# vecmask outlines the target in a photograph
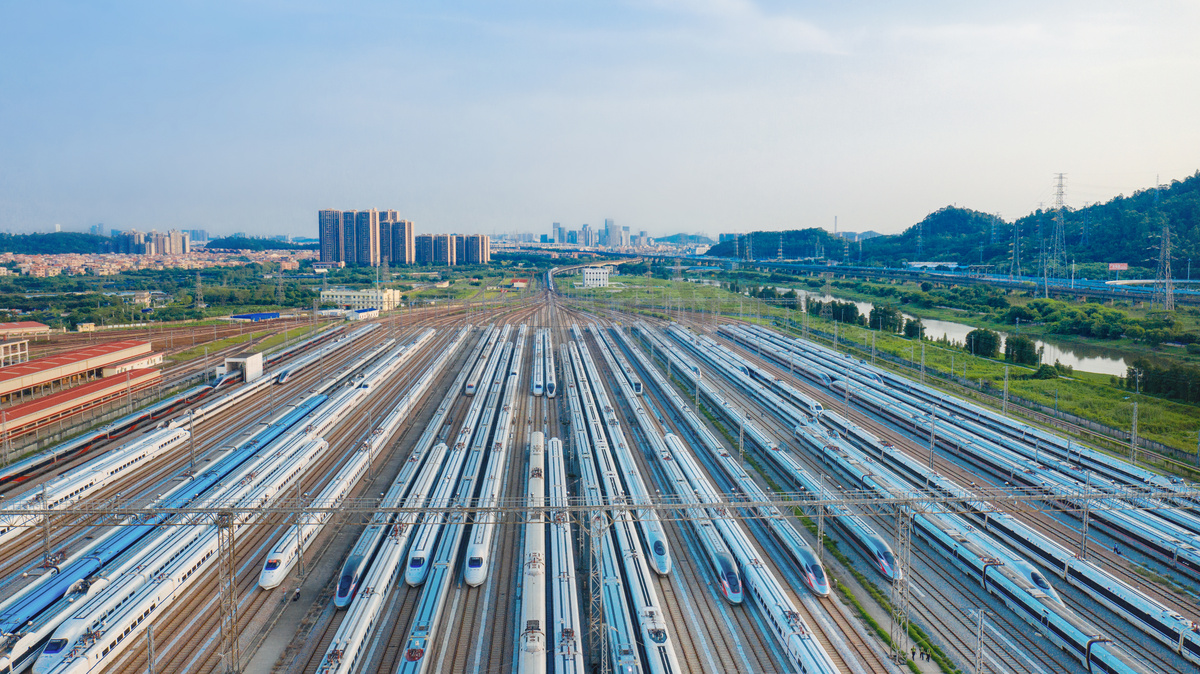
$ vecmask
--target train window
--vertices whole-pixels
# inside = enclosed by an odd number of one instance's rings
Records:
[[[655,554],[659,556],[663,556],[667,553],[665,547],[661,541],[655,541],[653,548]]]
[[[54,654],[60,652],[67,645],[68,641],[65,639],[60,638],[50,640],[44,650],[43,653]]]
[[[265,566],[266,570],[271,571],[277,569],[280,565],[280,561],[277,559],[269,559]]]
[[[424,564],[425,558],[423,557],[418,557],[413,559],[410,563],[410,568],[420,568]]]
[[[1051,590],[1051,587],[1044,577],[1038,571],[1033,571],[1031,574],[1031,578],[1036,585],[1040,588],[1047,591]]]
[[[894,556],[892,552],[888,550],[883,550],[880,554],[889,567],[896,567]]]
[[[480,557],[471,557],[468,562],[469,568],[477,569],[482,567],[483,563],[483,559]]]

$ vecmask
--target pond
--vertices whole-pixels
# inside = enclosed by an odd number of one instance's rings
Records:
[[[1035,345],[1043,350],[1042,362],[1052,364],[1057,361],[1081,371],[1113,375],[1124,377],[1128,371],[1124,351],[1106,347],[1060,342],[1034,337]],[[967,334],[976,327],[962,323],[932,319],[922,319],[926,336],[936,340],[944,336],[952,342],[964,343]],[[797,289],[798,294],[825,302],[833,301],[852,302],[857,306],[860,313],[867,316],[874,307],[873,303],[834,297],[828,294],[819,294]],[[1001,353],[1008,333],[997,330],[1001,337]],[[916,318],[908,314],[903,314],[906,320]]]

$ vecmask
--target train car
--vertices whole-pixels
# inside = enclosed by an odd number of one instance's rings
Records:
[[[521,633],[518,639],[518,671],[524,674],[544,674],[547,670],[547,595],[546,522],[541,512],[531,513],[524,526],[524,559],[522,565]],[[526,502],[533,508],[540,508],[545,502],[545,467],[544,434],[536,430],[531,436],[526,487]]]
[[[286,368],[277,375],[276,380],[276,384],[285,384],[291,377],[291,370]]]
[[[544,340],[542,331],[538,330],[535,334],[534,341],[535,346],[533,363],[532,392],[533,396],[543,396],[545,387],[544,382],[545,359],[544,357]]]
[[[555,370],[554,351],[552,344],[551,332],[547,329],[544,334],[545,346],[545,365],[544,369],[545,385],[545,395],[550,398],[554,398],[556,394],[556,387],[557,387]]]
[[[552,662],[552,670],[557,674],[585,674],[585,664],[580,640],[584,627],[579,608],[579,597],[570,517],[563,511],[550,514],[549,544],[551,553],[549,557],[550,566],[546,577],[550,584],[549,596],[553,619],[546,627]],[[555,508],[564,508],[570,505],[567,485],[568,481],[561,438],[553,437],[547,443],[547,481],[549,505]]]

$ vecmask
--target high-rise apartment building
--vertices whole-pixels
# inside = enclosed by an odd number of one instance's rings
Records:
[[[416,263],[425,265],[442,266],[452,266],[456,264],[456,236],[445,234],[424,234],[415,236]]]
[[[467,260],[466,245],[466,241],[467,237],[464,235],[450,235],[454,238],[455,260],[455,264],[465,264]]]
[[[375,208],[365,211],[359,211],[356,216],[356,231],[357,263],[361,266],[378,266],[380,262],[380,245],[379,212]]]
[[[566,243],[578,245],[579,241],[579,236],[580,232],[576,230],[571,230],[566,233]]]
[[[629,247],[631,244],[631,237],[630,228],[627,226],[623,226],[620,231],[620,240],[619,245],[622,247]]]
[[[342,239],[343,261],[348,265],[353,265],[358,264],[356,237],[356,223],[357,211],[343,211],[341,215],[342,217]]]
[[[437,266],[454,266],[456,263],[456,245],[458,236],[450,234],[435,234],[433,242],[433,264]]]
[[[587,246],[593,245],[592,240],[593,233],[589,224],[585,223],[581,226],[579,240],[580,245]]]
[[[325,262],[331,262],[344,260],[344,252],[342,248],[341,225],[341,212],[336,210],[321,210],[318,214],[319,245],[320,261]]]
[[[434,235],[430,234],[415,235],[415,263],[421,265],[430,265],[434,264]]]
[[[391,230],[393,259],[396,264],[413,264],[415,260],[414,233],[412,221],[396,220],[390,226]]]
[[[490,237],[487,235],[468,235],[463,238],[465,242],[464,247],[464,256],[460,263],[471,264],[486,264],[490,263]]]
[[[602,237],[599,245],[616,246],[620,245],[620,233],[614,225],[613,219],[605,219]]]

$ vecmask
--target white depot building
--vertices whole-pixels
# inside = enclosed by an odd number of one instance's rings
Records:
[[[583,272],[584,288],[605,287],[609,286],[609,271],[607,268],[595,267],[584,267]]]
[[[356,290],[345,288],[333,288],[321,291],[320,298],[321,302],[336,305],[344,308],[356,310],[363,309],[376,309],[387,311],[395,309],[400,305],[402,294],[399,290],[391,289],[370,289]]]

